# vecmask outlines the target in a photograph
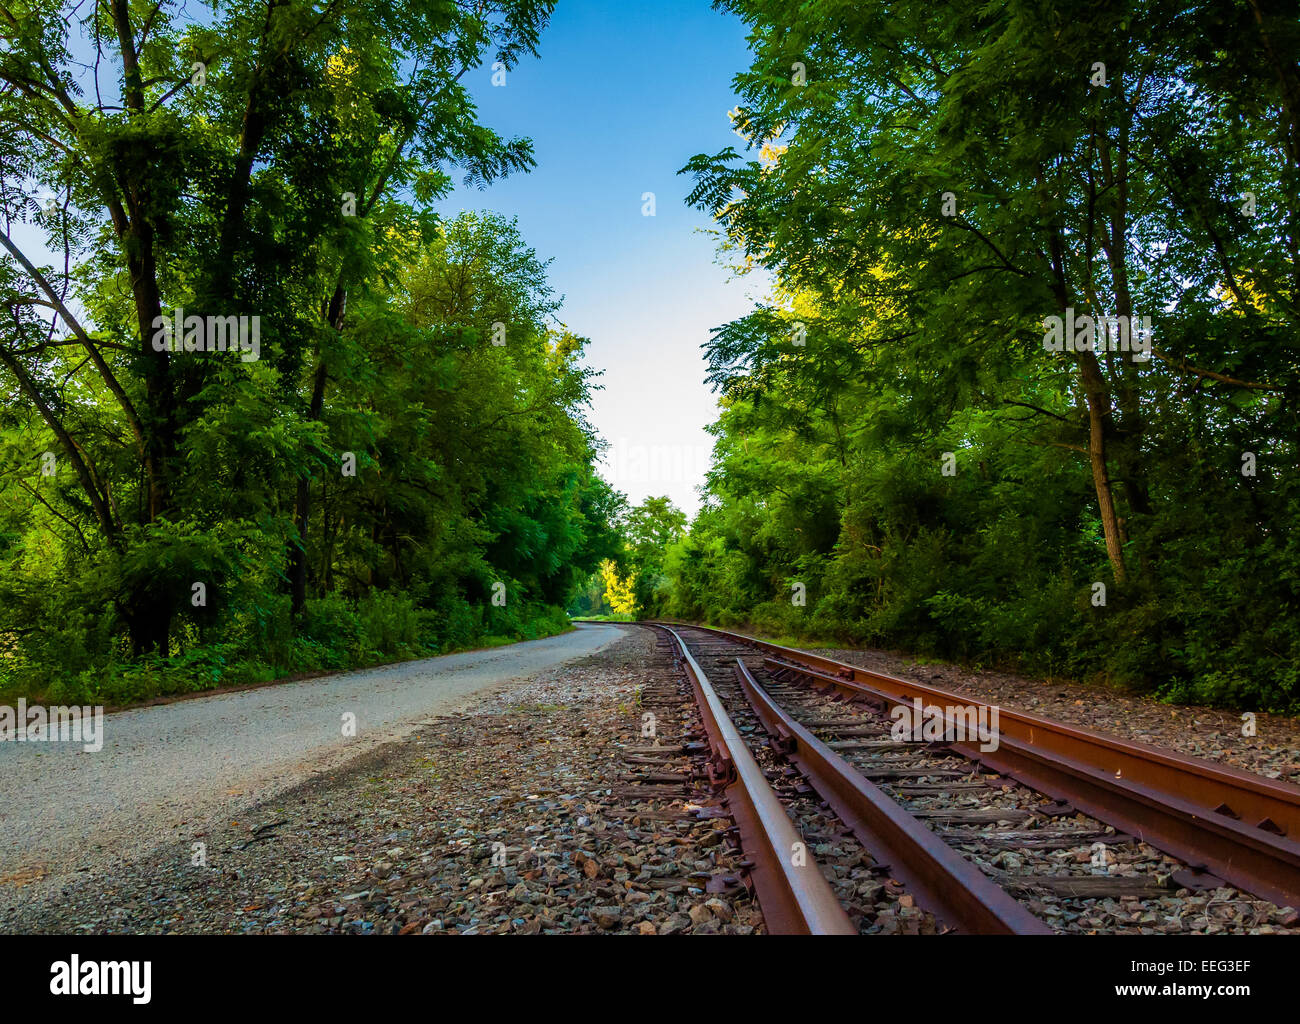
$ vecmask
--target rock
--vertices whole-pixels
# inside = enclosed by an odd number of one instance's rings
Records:
[[[670,917],[659,926],[659,935],[670,935],[679,933],[691,925],[691,920],[687,915],[680,914],[675,914]]]
[[[607,930],[618,926],[622,920],[622,912],[620,908],[615,906],[603,906],[593,908],[591,912],[592,920],[600,927]]]
[[[637,933],[643,935],[653,935],[657,934],[657,930],[655,924],[650,921],[641,921],[637,926]]]
[[[689,917],[692,923],[698,926],[713,919],[712,910],[705,904],[697,904],[689,908]]]
[[[734,917],[734,911],[730,904],[716,897],[707,901],[704,905],[717,918],[724,923],[728,923],[732,921]]]

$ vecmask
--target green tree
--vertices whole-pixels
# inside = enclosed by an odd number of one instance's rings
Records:
[[[237,407],[275,441],[296,521],[288,574],[296,608],[302,603],[308,480],[320,462],[320,398],[349,299],[403,254],[390,244],[431,223],[423,206],[449,188],[440,163],[459,164],[478,182],[531,165],[528,142],[502,139],[478,123],[460,78],[491,52],[508,66],[535,47],[552,5],[548,0],[518,0],[467,7],[443,0],[383,5],[315,5],[288,0],[222,5],[207,19],[192,22],[177,4],[123,0],[65,11],[57,2],[26,3],[0,12],[0,123],[0,211],[4,218],[2,279],[10,320],[0,341],[0,366],[39,416],[83,495],[75,523],[87,543],[125,559],[132,545],[154,544],[157,572],[166,576],[168,535],[178,523],[207,518],[193,497],[216,476],[238,482],[232,463],[267,454],[246,449],[218,465],[198,465],[188,449],[210,406]],[[200,317],[246,315],[261,317],[265,367],[158,346],[159,327],[175,308]],[[134,649],[165,652],[186,569],[159,587],[152,578],[114,598],[129,625]],[[114,423],[107,437],[78,435],[50,385],[62,371],[96,377],[85,385],[111,400]],[[63,255],[62,266],[42,266],[41,250],[13,228],[24,219],[45,236],[45,250]],[[281,498],[258,492],[244,502],[249,514],[277,513]],[[277,424],[284,401],[301,401],[305,417]],[[420,208],[395,200],[399,190],[410,190]]]
[[[664,575],[664,558],[669,544],[683,535],[688,524],[688,518],[665,497],[650,497],[626,513],[622,526],[627,549],[626,562],[631,567],[636,605],[642,615],[652,618],[662,614],[666,592],[667,581]]]
[[[725,0],[751,27],[752,66],[736,78],[743,99],[734,120],[754,155],[726,151],[690,160],[691,202],[717,216],[727,243],[777,279],[770,304],[717,331],[708,347],[710,378],[724,396],[710,508],[693,529],[690,549],[723,576],[709,583],[687,557],[674,557],[674,600],[728,615],[768,616],[778,628],[828,628],[856,637],[967,654],[1025,657],[1045,666],[1157,683],[1172,692],[1285,704],[1296,694],[1296,633],[1267,609],[1297,609],[1293,549],[1277,538],[1298,507],[1290,467],[1297,456],[1297,185],[1295,103],[1300,34],[1283,5],[1230,12],[1218,5],[946,4],[941,9],[819,0],[795,7],[766,0]],[[1052,318],[1092,320],[1102,341],[1122,339],[1110,317],[1152,321],[1152,340],[1051,352]],[[1267,580],[1267,596],[1231,581],[1249,565]],[[806,613],[782,596],[794,577],[810,586]],[[1231,651],[1253,667],[1224,669],[1221,651]],[[1092,584],[1106,583],[1108,604],[1090,602]],[[1264,451],[1267,471],[1242,473]]]

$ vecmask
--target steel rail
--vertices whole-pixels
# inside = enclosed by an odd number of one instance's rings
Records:
[[[1300,906],[1300,787],[1135,741],[1125,740],[999,706],[998,749],[982,751],[978,742],[946,741],[952,750],[1118,828],[1187,863],[1190,869],[1175,876],[1176,882],[1193,887],[1210,887],[1222,880],[1281,905]],[[763,652],[770,669],[802,675],[808,682],[832,686],[845,696],[871,701],[884,709],[921,701],[925,707],[991,709],[987,702],[723,630],[691,626]]]
[[[678,647],[685,672],[692,686],[715,761],[715,778],[723,783],[729,809],[740,831],[742,848],[752,864],[750,872],[769,934],[859,934],[789,819],[704,672],[676,631],[662,626]]]
[[[737,676],[746,695],[765,728],[776,740],[780,751],[791,761],[852,831],[870,854],[911,892],[920,906],[957,932],[976,934],[1054,934],[1053,930],[952,848],[924,823],[912,815],[779,706],[761,686],[740,659],[736,661]]]

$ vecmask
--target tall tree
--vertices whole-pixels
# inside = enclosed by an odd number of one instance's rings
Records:
[[[310,476],[320,464],[319,421],[331,349],[343,323],[349,294],[368,285],[395,256],[393,241],[414,226],[431,226],[423,206],[450,187],[443,165],[463,165],[472,181],[484,182],[532,163],[528,142],[502,139],[476,121],[462,78],[489,54],[508,66],[534,50],[553,4],[550,0],[506,0],[469,6],[447,0],[368,5],[270,0],[224,4],[199,21],[168,0],[99,0],[90,7],[28,2],[0,8],[0,124],[0,208],[9,329],[0,342],[0,363],[43,416],[85,493],[97,538],[122,553],[139,537],[165,538],[169,524],[199,514],[191,493],[213,467],[194,466],[185,449],[209,406],[234,389],[253,389],[273,418],[272,403],[300,395],[308,417],[291,442],[298,535],[292,540],[289,574],[296,605],[301,606]],[[86,439],[73,436],[47,389],[57,350],[76,345],[113,400],[140,476],[96,464]],[[267,362],[278,379],[268,380],[248,361],[232,366],[209,353],[160,346],[159,325],[183,308],[187,316],[259,316]],[[146,573],[119,601],[137,651],[165,650],[181,592]],[[400,193],[411,193],[419,207],[398,202]]]

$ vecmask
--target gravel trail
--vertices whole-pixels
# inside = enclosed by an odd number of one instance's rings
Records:
[[[193,832],[196,826],[215,817],[229,818],[271,795],[413,731],[432,715],[455,710],[472,698],[543,670],[606,648],[622,635],[618,629],[580,624],[576,631],[545,639],[120,712],[105,716],[102,751],[86,752],[76,743],[0,742],[0,913],[35,898],[43,891],[80,873],[96,871]],[[343,736],[344,715],[355,715],[355,737]]]

